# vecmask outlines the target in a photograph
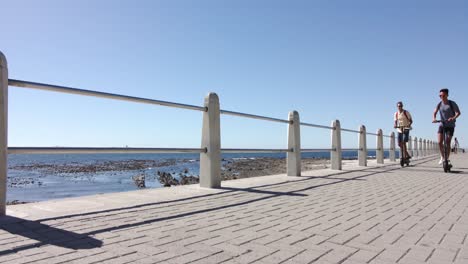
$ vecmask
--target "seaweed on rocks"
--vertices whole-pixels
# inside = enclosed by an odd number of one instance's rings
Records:
[[[145,176],[147,175],[144,174],[140,174],[133,176],[132,179],[137,187],[140,188],[146,188],[145,180]]]
[[[179,185],[179,181],[175,178],[173,177],[171,173],[157,171],[157,178],[160,183],[165,187],[169,187],[172,185]]]

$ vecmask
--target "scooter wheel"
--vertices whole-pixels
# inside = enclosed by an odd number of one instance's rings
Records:
[[[450,169],[449,165],[447,161],[444,161],[443,166],[445,174],[446,173],[450,171]]]

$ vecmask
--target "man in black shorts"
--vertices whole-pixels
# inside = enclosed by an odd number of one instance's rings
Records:
[[[441,124],[438,129],[438,140],[441,157],[439,164],[442,164],[444,159],[443,146],[443,130],[447,135],[447,146],[452,146],[451,145],[451,140],[454,134],[456,118],[458,118],[461,114],[458,106],[455,102],[448,99],[449,90],[446,88],[440,90],[439,95],[441,100],[436,107],[433,113],[433,123],[437,122],[436,119],[437,114],[439,111]],[[447,159],[450,154],[450,147],[447,147]]]

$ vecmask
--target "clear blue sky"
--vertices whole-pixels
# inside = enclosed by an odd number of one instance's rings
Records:
[[[456,133],[462,146],[468,146],[468,58],[468,1],[331,1],[213,1],[98,1],[92,0],[70,1],[16,1],[0,1],[0,50],[6,55],[9,65],[9,78],[60,85],[202,106],[204,96],[211,92],[219,94],[222,109],[286,119],[290,110],[299,111],[302,122],[330,125],[332,120],[339,119],[343,128],[356,129],[363,123],[371,133],[382,127],[385,134],[391,133],[396,102],[402,100],[415,119],[413,135],[435,140],[436,126],[431,123],[432,112],[438,102],[438,90],[444,86],[450,89],[450,98],[458,103],[463,114],[458,121]],[[15,146],[200,147],[202,112],[10,87],[9,116],[9,146]],[[286,128],[284,124],[226,116],[222,116],[222,148],[284,148],[286,144]],[[329,130],[302,128],[303,148],[329,147]],[[344,147],[355,147],[357,135],[344,133]],[[368,142],[373,145],[376,138],[368,137]]]

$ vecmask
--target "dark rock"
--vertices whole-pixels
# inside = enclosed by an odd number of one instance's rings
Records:
[[[132,177],[133,180],[135,184],[138,188],[144,188],[146,187],[145,182],[145,174],[138,174],[140,175],[136,175]]]

